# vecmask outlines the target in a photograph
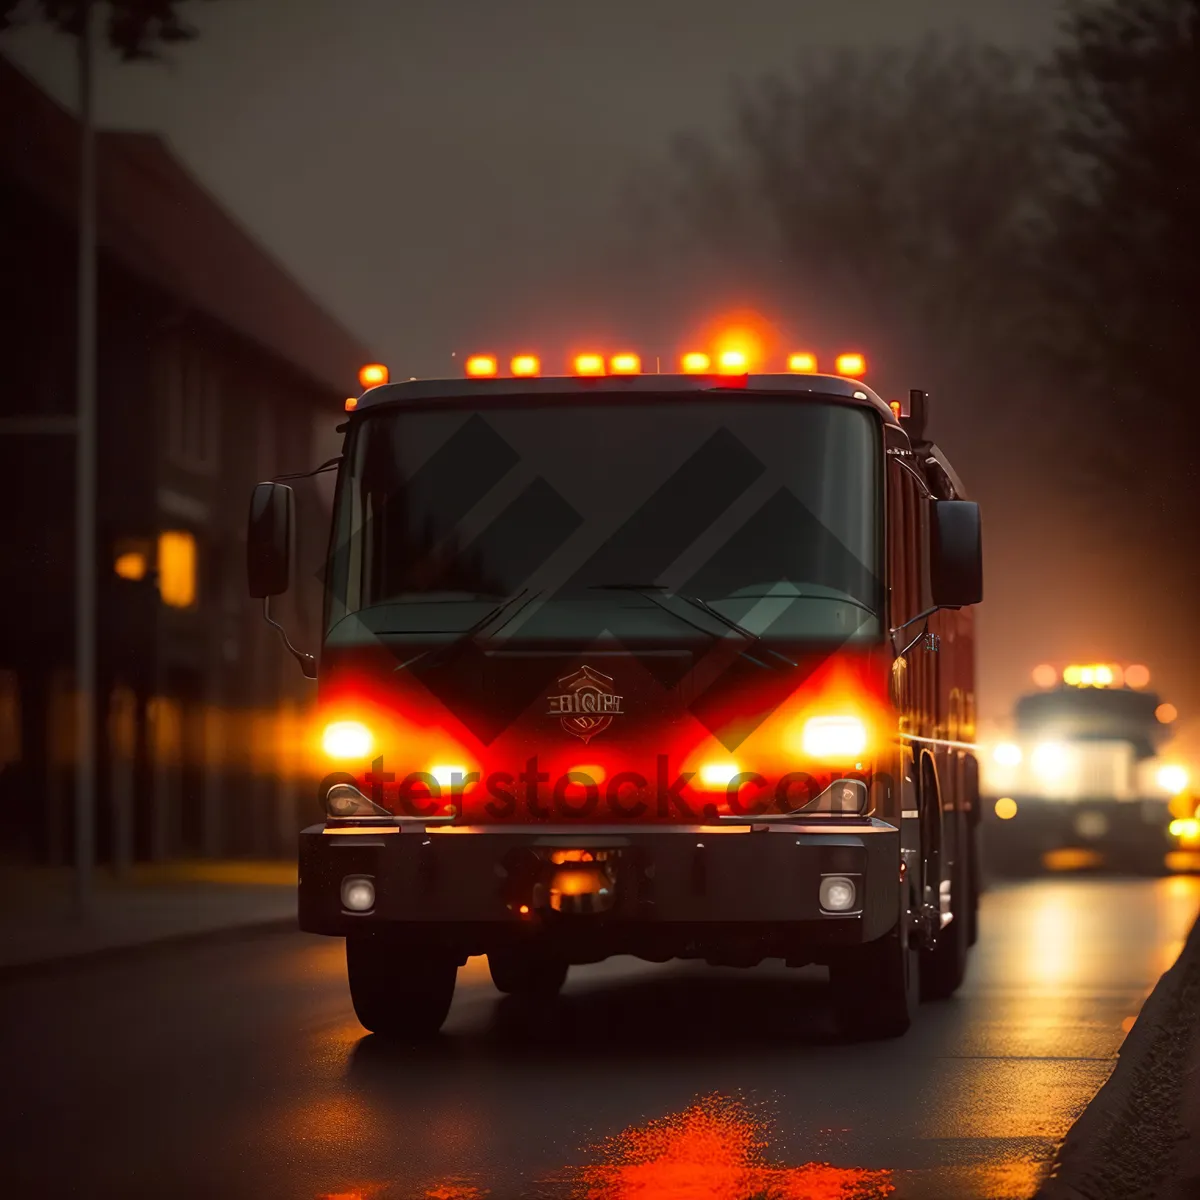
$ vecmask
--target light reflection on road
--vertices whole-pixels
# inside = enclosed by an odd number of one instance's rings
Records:
[[[377,1039],[361,1039],[344,1008],[311,1037],[317,1059],[351,1064],[349,1093],[335,1089],[320,1106],[294,1110],[289,1128],[340,1130],[365,1176],[388,1183],[339,1185],[335,1174],[321,1200],[676,1200],[764,1196],[784,1200],[1027,1200],[1036,1190],[1063,1135],[1110,1072],[1123,1037],[1158,975],[1173,963],[1200,904],[1200,877],[1151,880],[1059,876],[999,887],[985,897],[981,940],[962,994],[946,1004],[924,1006],[908,1037],[867,1047],[833,1040],[825,994],[817,979],[770,968],[742,973],[652,967],[621,960],[574,971],[562,1002],[537,1019],[535,1036],[515,1043],[495,1015],[508,1005],[492,988],[484,959],[472,959],[460,973],[460,992],[439,1048],[421,1056],[394,1055]],[[791,986],[799,988],[788,1036],[715,1036],[732,1005],[778,1014]],[[343,987],[340,955],[321,959],[333,984]]]
[[[773,1200],[882,1200],[894,1193],[890,1172],[816,1163],[788,1166],[773,1162],[768,1154],[770,1128],[762,1115],[735,1098],[716,1095],[704,1097],[686,1109],[626,1129],[593,1150],[598,1162],[568,1171],[566,1178],[575,1184],[569,1194],[582,1200],[705,1200],[715,1197],[769,1197]]]

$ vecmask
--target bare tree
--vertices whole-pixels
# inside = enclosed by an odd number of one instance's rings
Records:
[[[691,135],[676,140],[673,172],[665,197],[643,199],[643,221],[657,218],[656,236],[673,223],[682,226],[690,243],[715,262],[735,263],[799,310],[826,342],[868,335],[875,354],[896,372],[926,379],[933,363],[944,387],[978,381],[982,364],[1004,363],[1016,370],[1031,359],[1042,323],[1033,267],[1045,231],[1039,221],[1052,159],[1051,125],[1032,65],[998,50],[965,43],[930,40],[915,50],[845,51],[830,59],[802,61],[793,73],[740,88],[735,96],[732,127],[725,138]]]

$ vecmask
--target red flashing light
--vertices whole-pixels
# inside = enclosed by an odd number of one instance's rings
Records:
[[[389,371],[385,365],[377,363],[363,365],[358,372],[358,380],[363,390],[388,383],[389,379]]]
[[[495,376],[499,370],[497,360],[494,355],[476,354],[467,358],[465,365],[466,374],[471,377],[488,377]]]
[[[708,354],[701,352],[689,352],[682,355],[681,360],[682,372],[690,374],[696,374],[708,372],[711,368],[711,359]]]
[[[609,368],[611,373],[629,375],[641,373],[641,358],[635,353],[620,353],[610,357]]]
[[[788,359],[788,370],[795,373],[816,373],[818,366],[816,355],[809,352],[798,352],[790,355]]]
[[[605,361],[602,355],[594,353],[583,353],[576,356],[573,363],[574,374],[581,376],[603,376],[605,372]]]
[[[521,354],[512,358],[510,365],[511,373],[518,377],[535,377],[541,374],[541,365],[538,357],[530,354]]]
[[[836,360],[836,373],[842,377],[859,378],[866,374],[866,361],[863,355],[858,353],[846,353],[838,356]]]

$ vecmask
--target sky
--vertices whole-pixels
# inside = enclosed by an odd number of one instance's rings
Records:
[[[843,46],[910,45],[931,34],[974,37],[1041,55],[1054,43],[1058,5],[1051,0],[284,0],[213,0],[189,6],[199,40],[170,50],[166,63],[124,65],[107,55],[98,71],[97,116],[105,126],[159,131],[194,174],[313,295],[392,369],[393,376],[457,374],[453,354],[489,347],[552,347],[594,333],[597,320],[619,321],[626,296],[632,313],[646,284],[634,268],[599,316],[586,280],[611,267],[614,243],[627,239],[632,214],[620,201],[631,183],[661,177],[671,137],[684,130],[718,134],[729,118],[733,87]],[[1089,560],[1066,517],[1014,508],[989,523],[989,600],[982,612],[983,713],[1001,716],[1037,661],[1067,657],[1146,659],[1165,656],[1108,603],[1096,604],[1094,582],[1112,570],[1103,550]],[[45,28],[7,34],[0,49],[65,103],[73,99],[73,46]],[[1040,530],[1043,556],[1032,566],[1025,551],[1029,520]],[[975,443],[963,455],[978,464],[986,449]],[[658,314],[658,329],[668,329],[673,315]]]
[[[159,130],[189,167],[326,307],[401,374],[436,374],[473,339],[541,341],[549,324],[568,337],[574,282],[604,261],[627,213],[620,200],[632,180],[660,173],[670,138],[681,130],[721,130],[734,84],[790,67],[800,55],[847,45],[910,43],[930,33],[973,35],[1009,45],[1043,49],[1053,36],[1056,6],[1049,0],[438,0],[194,0],[185,10],[201,37],[170,51],[167,64],[123,65],[111,57],[100,65],[97,102],[99,121],[113,127]],[[73,97],[73,55],[67,39],[32,28],[7,37],[3,50],[66,103]]]

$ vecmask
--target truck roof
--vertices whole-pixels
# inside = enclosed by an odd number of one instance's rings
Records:
[[[412,401],[479,399],[517,395],[547,395],[580,394],[631,395],[670,392],[722,393],[744,391],[772,394],[818,395],[872,408],[889,424],[900,424],[888,403],[860,381],[837,376],[812,374],[786,374],[712,375],[652,373],[632,375],[507,377],[489,378],[419,379],[378,385],[365,391],[357,402],[354,412]]]

